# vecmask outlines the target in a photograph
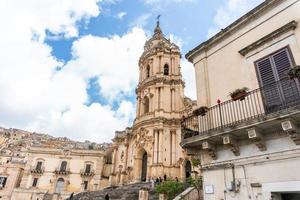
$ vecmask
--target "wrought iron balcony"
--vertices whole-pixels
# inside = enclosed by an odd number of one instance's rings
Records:
[[[81,169],[80,171],[80,175],[83,176],[94,176],[95,172],[94,174],[94,170],[89,170]]]
[[[34,174],[43,174],[45,170],[45,168],[43,167],[32,167],[31,169],[31,173]]]
[[[300,88],[299,81],[295,79],[291,80],[286,78],[281,80],[249,92],[242,98],[238,100],[230,100],[216,105],[205,110],[206,111],[201,113],[194,112],[192,115],[185,118],[181,121],[183,137],[185,139],[197,136],[205,135],[212,131],[224,130],[226,128],[234,128],[243,123],[253,123],[267,119],[268,116],[277,115],[286,111],[299,111],[300,101]]]
[[[59,167],[55,169],[55,174],[62,175],[66,175],[70,174],[70,169],[69,168],[63,169],[62,169]]]

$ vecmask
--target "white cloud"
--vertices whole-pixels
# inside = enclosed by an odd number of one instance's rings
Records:
[[[116,18],[121,19],[122,19],[128,14],[125,12],[119,12],[116,16]]]
[[[121,37],[117,35],[112,36],[111,38],[99,37],[89,35],[81,38],[73,44],[73,57],[76,57],[71,62],[67,63],[64,69],[66,71],[71,71],[87,79],[91,77],[98,77],[98,82],[101,87],[101,94],[110,100],[112,100],[125,94],[132,94],[138,80],[138,60],[143,51],[143,48],[146,36],[143,30],[138,28],[134,28],[128,33]]]
[[[131,27],[141,27],[139,28],[145,27],[148,23],[149,18],[153,15],[149,13],[145,13],[141,15],[137,18],[131,23],[130,24]]]
[[[214,21],[212,27],[209,28],[207,35],[207,37],[211,37],[223,28],[224,28],[244,14],[253,8],[260,3],[264,1],[265,0],[227,0],[226,3],[219,8],[218,9],[213,21]]]
[[[185,59],[182,59],[181,62],[181,70],[183,78],[185,82],[185,87],[184,91],[185,95],[193,100],[196,100],[196,87],[195,76],[195,72],[193,64],[189,62]]]
[[[120,108],[114,108],[96,103],[86,105],[89,97],[86,91],[88,87],[88,80],[93,77],[98,77],[101,93],[108,98],[122,97],[123,93],[132,92],[136,83],[138,70],[137,61],[143,47],[146,36],[142,30],[137,28],[122,36],[113,36],[109,38],[102,38],[89,35],[79,39],[72,45],[73,59],[67,63],[60,62],[52,54],[52,49],[44,41],[46,37],[46,30],[63,37],[78,37],[78,28],[76,24],[82,19],[87,22],[92,17],[97,16],[100,12],[97,4],[99,0],[76,0],[72,1],[52,0],[18,1],[9,0],[0,2],[0,22],[2,26],[0,41],[0,91],[1,95],[0,102],[0,126],[20,128],[40,132],[44,132],[58,136],[67,136],[73,139],[83,140],[87,139],[99,142],[108,141],[112,138],[115,130],[124,128],[128,125],[134,114],[134,107],[130,102],[120,99]],[[61,71],[56,71],[57,67],[62,67]]]
[[[168,3],[166,4],[173,3],[177,3],[190,2],[194,2],[197,0],[163,0],[165,1],[157,0],[142,0],[147,4],[153,5],[157,4]]]

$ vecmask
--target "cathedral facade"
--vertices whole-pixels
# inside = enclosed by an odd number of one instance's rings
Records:
[[[188,160],[185,151],[180,147],[181,135],[181,127],[180,120],[184,116],[192,109],[193,102],[184,96],[184,84],[180,69],[180,60],[181,56],[179,47],[164,37],[158,21],[153,35],[145,44],[143,53],[139,60],[139,82],[136,91],[137,98],[136,115],[133,126],[123,131],[117,131],[113,140],[112,151],[112,167],[108,182],[112,185],[120,185],[132,182],[146,181],[152,178],[162,177],[183,179],[191,173],[191,164]]]

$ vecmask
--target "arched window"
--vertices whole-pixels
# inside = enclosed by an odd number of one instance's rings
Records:
[[[165,64],[164,67],[164,73],[162,74],[166,75],[169,75],[169,68],[168,64]]]
[[[64,187],[64,179],[63,178],[59,178],[57,181],[55,191],[57,193],[61,193],[63,191]]]
[[[60,168],[60,171],[66,171],[67,163],[67,161],[62,161]]]
[[[149,111],[149,99],[150,98],[146,97],[144,99],[144,114],[148,113]]]
[[[146,77],[149,78],[150,76],[150,66],[148,65],[146,69]]]

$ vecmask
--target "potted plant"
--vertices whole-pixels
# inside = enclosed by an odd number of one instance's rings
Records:
[[[242,87],[244,88],[237,89],[229,94],[233,101],[235,101],[240,100],[240,101],[244,100],[247,95],[247,91],[250,90],[246,87]]]
[[[205,106],[202,106],[197,109],[193,111],[193,113],[194,115],[198,115],[205,116],[209,108]]]
[[[300,65],[295,65],[297,66],[294,66],[289,70],[288,75],[290,79],[293,79],[298,78],[299,80],[300,76]]]

